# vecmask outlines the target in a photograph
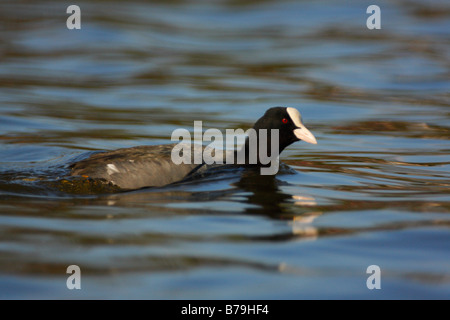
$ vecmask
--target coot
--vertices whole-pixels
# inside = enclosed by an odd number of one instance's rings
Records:
[[[97,153],[84,160],[75,163],[70,166],[72,176],[82,176],[86,178],[100,179],[124,189],[137,189],[145,187],[156,187],[166,185],[183,180],[193,172],[198,170],[203,164],[194,163],[190,164],[175,164],[171,158],[172,150],[176,144],[168,144],[166,145],[140,146],[120,149],[113,151]],[[253,127],[257,133],[262,129],[278,129],[278,139],[279,153],[293,142],[301,140],[313,144],[317,144],[315,137],[302,123],[300,114],[297,109],[290,107],[274,107],[267,110],[263,116],[257,121]],[[249,164],[251,153],[259,150],[250,146],[249,138],[247,138],[241,150],[236,151],[236,159],[238,159],[238,154],[243,152],[245,156],[245,164]],[[271,144],[270,134],[267,134],[267,149],[270,153]],[[263,165],[257,156],[257,161],[254,165]]]

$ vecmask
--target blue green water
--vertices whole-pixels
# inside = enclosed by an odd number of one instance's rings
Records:
[[[67,30],[67,4],[59,1],[3,1],[0,5],[0,34],[0,299],[88,298],[93,299],[307,299],[311,298],[378,299],[448,299],[450,295],[450,158],[449,127],[450,5],[445,1],[377,1],[381,9],[381,30],[366,29],[368,1],[183,1],[153,2],[77,1],[81,11],[81,30]],[[67,165],[89,151],[169,143],[172,131],[180,127],[192,130],[194,120],[203,121],[203,128],[249,128],[269,107],[280,105],[297,107],[319,144],[295,143],[281,154],[282,168],[273,178],[237,170],[173,186],[122,193],[84,194],[62,192],[57,178],[67,175]],[[68,265],[78,265],[81,270],[81,290],[69,290],[66,285]],[[377,264],[381,270],[381,289],[368,290],[366,268]]]

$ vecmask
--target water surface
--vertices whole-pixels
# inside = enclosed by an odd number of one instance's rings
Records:
[[[152,2],[78,1],[82,14],[82,30],[66,29],[66,4],[59,1],[3,1],[0,8],[0,144],[0,298],[24,298],[269,299],[348,298],[381,299],[447,299],[450,295],[450,162],[449,125],[450,7],[446,1],[378,1],[382,11],[382,30],[366,29],[368,1],[195,1],[181,0]],[[171,132],[178,128],[193,129],[193,121],[202,119],[204,129],[249,128],[269,107],[279,105],[297,107],[319,144],[295,143],[282,153],[282,168],[276,176],[261,176],[252,171],[234,170],[163,188],[137,190],[132,192],[85,193],[66,187],[60,179],[66,175],[68,164],[92,151],[170,142]],[[66,267],[77,264],[82,270],[82,290],[67,290]],[[366,268],[378,264],[382,273],[380,290],[368,290]]]

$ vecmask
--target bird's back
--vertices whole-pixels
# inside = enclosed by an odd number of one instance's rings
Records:
[[[182,163],[178,165],[173,162],[171,156],[173,147],[177,144],[170,144],[166,145],[144,146],[125,148],[107,152],[97,153],[84,160],[75,163],[71,165],[71,176],[82,176],[97,179],[103,179],[116,185],[123,189],[136,189],[144,187],[156,187],[165,185],[179,181],[183,179],[193,170],[199,166],[199,164],[188,164]],[[195,159],[192,155],[191,160]]]

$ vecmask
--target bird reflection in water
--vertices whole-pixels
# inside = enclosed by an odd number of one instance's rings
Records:
[[[247,214],[254,214],[267,215],[274,219],[290,219],[289,223],[292,228],[292,232],[291,236],[306,238],[310,240],[317,238],[319,233],[317,228],[312,225],[313,221],[323,213],[319,211],[310,211],[318,204],[313,196],[305,195],[294,195],[283,192],[280,187],[289,184],[277,178],[276,175],[270,176],[264,176],[260,175],[254,170],[246,170],[242,175],[240,180],[234,185],[251,194],[247,196],[247,203],[254,204],[245,210]],[[294,170],[282,163],[281,173],[290,173]],[[304,208],[305,212],[298,214],[299,208]],[[292,209],[292,200],[294,200],[295,210]]]

